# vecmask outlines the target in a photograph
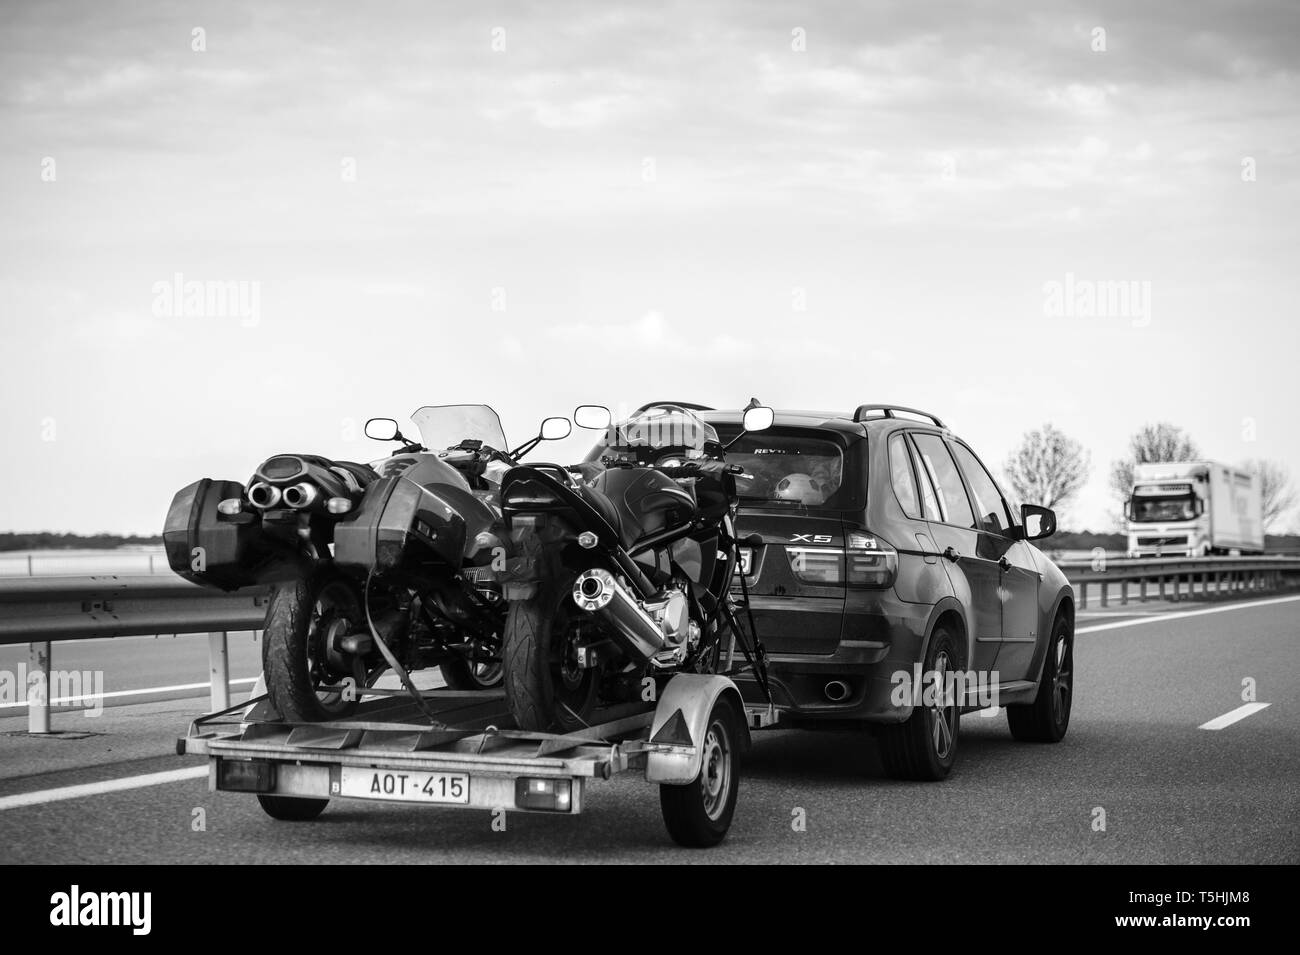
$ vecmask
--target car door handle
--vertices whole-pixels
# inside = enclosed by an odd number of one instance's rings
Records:
[[[1012,566],[1011,562],[1004,556],[999,558],[998,563],[1002,571],[1009,571]]]
[[[942,556],[951,561],[955,562],[959,560],[961,555],[951,546],[949,546],[942,552]]]

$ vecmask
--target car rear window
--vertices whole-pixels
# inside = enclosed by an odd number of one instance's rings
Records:
[[[743,502],[843,509],[857,506],[854,482],[847,476],[845,455],[839,442],[812,434],[777,433],[766,431],[744,436],[726,452],[727,463],[741,466],[745,471],[737,476],[737,488]]]

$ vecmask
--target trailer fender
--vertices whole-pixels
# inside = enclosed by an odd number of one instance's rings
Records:
[[[726,696],[735,708],[737,730],[741,735],[736,744],[742,754],[750,746],[742,696],[731,679],[720,675],[677,674],[668,682],[657,704],[652,725],[645,777],[648,782],[676,785],[685,785],[693,782],[700,773],[702,756],[700,745],[706,733],[708,720],[715,704],[720,698]]]

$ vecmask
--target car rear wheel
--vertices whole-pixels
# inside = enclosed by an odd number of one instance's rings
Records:
[[[1032,703],[1007,706],[1008,721],[1013,737],[1019,741],[1055,743],[1064,738],[1068,729],[1073,699],[1073,631],[1066,617],[1058,617],[1036,697]]]
[[[881,757],[887,773],[897,780],[940,781],[949,774],[955,762],[958,744],[960,709],[956,700],[948,699],[949,675],[960,667],[957,643],[951,631],[940,625],[933,634],[923,667],[925,684],[922,688],[923,697],[920,705],[914,705],[911,716],[904,722],[881,727],[878,733]]]

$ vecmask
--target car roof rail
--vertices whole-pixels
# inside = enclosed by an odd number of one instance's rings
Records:
[[[699,404],[679,401],[654,401],[643,405],[637,409],[633,414],[639,413],[653,407],[674,406],[693,411],[712,411],[717,409]]]
[[[931,413],[917,409],[900,405],[888,404],[861,404],[855,411],[852,419],[856,422],[860,422],[866,419],[869,412],[878,411],[883,412],[883,418],[896,418],[895,412],[902,412],[921,416],[929,419],[938,427],[946,430],[948,428],[939,417]]]

